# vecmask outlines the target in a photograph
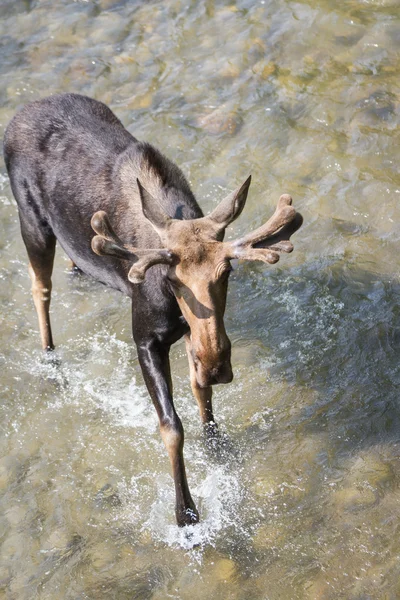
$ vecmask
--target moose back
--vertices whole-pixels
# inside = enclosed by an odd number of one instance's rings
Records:
[[[45,98],[27,105],[13,118],[6,131],[4,145],[5,158],[13,193],[18,205],[22,236],[28,255],[33,298],[38,316],[42,347],[48,351],[54,348],[49,312],[56,239],[79,270],[126,294],[132,299],[132,330],[144,379],[159,418],[161,435],[170,457],[176,492],[176,520],[180,526],[197,522],[199,516],[188,487],[183,457],[184,431],[173,402],[169,356],[170,346],[184,335],[189,363],[191,384],[207,436],[218,436],[212,408],[212,385],[232,381],[231,346],[223,322],[231,260],[235,258],[275,263],[279,260],[279,252],[292,252],[290,237],[301,225],[302,219],[292,206],[290,195],[281,195],[274,215],[261,227],[239,239],[223,242],[226,227],[240,215],[244,207],[250,183],[250,177],[237,189],[226,197],[208,216],[204,216],[181,170],[151,145],[135,139],[104,104],[78,94],[63,94]]]

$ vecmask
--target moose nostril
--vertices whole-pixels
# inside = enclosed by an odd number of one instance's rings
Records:
[[[224,362],[213,368],[210,372],[210,378],[213,383],[227,383],[231,382],[233,378],[233,374],[230,362]]]

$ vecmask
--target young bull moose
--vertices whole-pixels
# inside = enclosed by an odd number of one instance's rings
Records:
[[[184,335],[189,362],[191,386],[199,407],[201,419],[209,436],[217,432],[212,409],[212,385],[232,381],[231,346],[223,323],[231,259],[239,258],[274,263],[278,261],[280,251],[291,252],[293,247],[288,238],[300,227],[302,219],[292,206],[291,196],[281,195],[275,214],[263,226],[237,240],[223,243],[225,228],[240,215],[244,207],[250,183],[250,177],[235,191],[228,195],[208,216],[204,216],[181,170],[152,146],[135,139],[105,105],[90,98],[74,94],[62,94],[28,104],[12,120],[6,131],[4,149],[12,190],[18,204],[22,236],[27,250],[34,303],[38,314],[42,345],[47,351],[54,348],[49,315],[52,270],[57,239],[68,256],[83,272],[129,296],[132,300],[133,335],[145,382],[159,417],[161,434],[171,461],[176,493],[176,518],[180,526],[197,522],[199,517],[187,484],[183,455],[184,432],[173,403],[169,356],[170,346]]]

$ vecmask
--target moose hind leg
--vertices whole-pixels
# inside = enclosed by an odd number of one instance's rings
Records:
[[[21,229],[29,260],[29,273],[32,284],[32,294],[38,318],[42,346],[44,350],[50,350],[54,349],[50,320],[49,310],[50,306],[52,283],[51,279],[55,253],[56,239],[52,231],[47,226],[40,231],[36,231],[36,236],[32,238],[32,232],[25,229],[21,221]]]

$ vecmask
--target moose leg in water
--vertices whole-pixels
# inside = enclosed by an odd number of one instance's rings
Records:
[[[218,427],[214,420],[212,405],[212,387],[201,388],[197,381],[195,368],[191,348],[190,335],[185,336],[186,349],[188,357],[190,373],[190,379],[192,391],[198,405],[200,414],[201,421],[204,426],[205,434],[208,436],[215,436],[218,432]]]
[[[156,340],[141,341],[138,345],[138,357],[148,391],[158,414],[161,435],[168,453],[172,468],[176,497],[176,505],[175,509],[177,522],[180,526],[197,522],[199,518],[198,513],[190,493],[187,481],[183,455],[184,433],[181,421],[174,407],[172,395],[169,358],[169,346],[165,346]]]
[[[42,220],[37,219],[32,210],[28,211],[30,216],[20,212],[21,232],[26,248],[29,260],[29,273],[32,284],[32,295],[38,318],[42,347],[45,351],[54,349],[49,312],[51,297],[52,283],[51,279],[55,254],[56,242],[56,238],[48,225]]]
[[[47,248],[47,251],[43,259],[38,259],[36,253],[31,253],[28,248],[28,255],[30,259],[29,268],[29,273],[32,284],[32,294],[38,317],[42,348],[45,350],[54,350],[54,345],[52,335],[49,311],[50,307],[52,285],[51,278],[55,252],[56,238],[51,239],[51,246]]]
[[[174,298],[154,298],[150,301],[146,291],[147,281],[143,287],[137,286],[132,304],[133,335],[137,347],[139,361],[145,382],[158,416],[161,436],[166,447],[171,464],[176,496],[175,512],[178,525],[182,526],[198,522],[199,515],[189,490],[183,456],[184,436],[183,426],[174,406],[172,392],[172,384],[170,367],[169,354],[171,344],[181,337],[187,327],[182,319],[178,320],[178,324],[172,325],[179,310]],[[169,311],[161,312],[157,299],[166,309],[169,305]],[[152,333],[149,333],[148,322],[152,324]],[[147,317],[143,320],[143,310]]]

